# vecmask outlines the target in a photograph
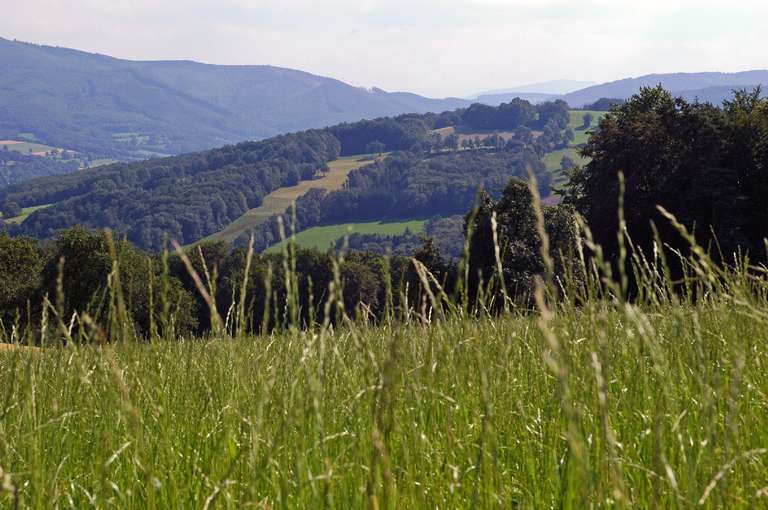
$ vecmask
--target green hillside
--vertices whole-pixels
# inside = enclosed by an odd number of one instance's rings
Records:
[[[160,154],[175,154],[206,149],[247,140],[266,138],[281,133],[331,125],[342,122],[414,112],[445,111],[468,105],[468,101],[457,99],[432,99],[405,93],[391,93],[376,89],[370,91],[335,80],[299,71],[268,66],[217,66],[188,61],[130,61],[68,49],[11,41],[0,38],[0,112],[0,139],[18,139],[22,133],[28,139],[51,145],[118,159],[140,158]]]
[[[252,232],[261,251],[280,240],[279,227],[274,215],[283,212],[296,200],[299,226],[303,229],[313,226],[395,218],[420,218],[463,214],[474,203],[479,187],[498,196],[511,177],[526,178],[531,170],[536,174],[542,196],[548,195],[550,178],[537,155],[564,144],[565,131],[557,128],[568,122],[569,111],[564,103],[539,106],[521,102],[496,108],[480,105],[439,114],[413,114],[349,123],[273,137],[263,141],[242,143],[173,157],[114,164],[0,187],[0,207],[10,210],[55,204],[35,211],[11,231],[16,235],[26,235],[41,239],[53,238],[61,229],[77,225],[96,230],[108,228],[145,249],[159,249],[172,239],[186,246],[202,240],[246,242]],[[471,150],[442,143],[434,134],[438,125],[484,130],[490,124],[509,134],[509,139],[491,137],[492,143]],[[377,160],[365,155],[372,153],[392,155]],[[519,140],[514,133],[518,128],[529,135]],[[533,131],[549,125],[545,132],[534,138]],[[121,131],[124,137],[135,132]],[[342,186],[350,175],[348,186]]]
[[[328,163],[329,171],[315,179],[304,180],[293,186],[280,188],[265,196],[262,203],[259,207],[250,210],[222,230],[201,240],[201,242],[215,242],[219,241],[232,242],[244,233],[254,229],[274,215],[284,213],[297,199],[305,194],[311,189],[322,189],[330,191],[338,189],[343,186],[350,172],[364,165],[375,161],[375,155],[345,156]]]
[[[574,133],[574,139],[568,148],[555,150],[547,153],[542,159],[547,169],[553,174],[555,184],[561,184],[565,182],[566,178],[562,171],[561,162],[563,157],[569,158],[577,165],[583,166],[589,163],[589,158],[584,158],[576,146],[582,145],[587,143],[590,135],[589,132],[597,128],[599,122],[608,112],[589,111],[577,110],[571,110],[568,126]],[[589,128],[584,128],[584,116],[589,113],[594,117]]]
[[[9,224],[13,224],[17,225],[21,223],[33,213],[51,206],[52,204],[44,204],[42,205],[24,208],[21,209],[21,213],[15,216],[7,218],[3,216],[2,212],[0,212],[0,219],[4,222]]]

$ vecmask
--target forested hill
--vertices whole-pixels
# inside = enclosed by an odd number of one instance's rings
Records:
[[[175,154],[211,148],[240,141],[265,138],[287,132],[331,125],[336,123],[413,112],[443,111],[469,105],[467,101],[456,99],[431,99],[412,94],[360,89],[336,80],[298,71],[268,66],[216,66],[187,61],[136,62],[73,50],[0,39],[0,139],[33,138],[47,144],[77,151],[123,157],[142,158],[152,154]]]
[[[160,249],[166,238],[189,244],[216,232],[261,203],[265,195],[279,188],[310,179],[327,170],[326,164],[341,155],[394,152],[391,161],[361,169],[350,176],[348,192],[305,201],[306,224],[330,219],[328,210],[348,211],[350,215],[362,215],[373,210],[385,216],[405,211],[427,215],[434,213],[456,214],[465,212],[481,187],[499,191],[512,176],[525,177],[529,170],[539,174],[539,180],[545,184],[548,179],[539,159],[545,152],[567,146],[568,106],[562,102],[546,103],[535,106],[519,100],[496,108],[480,105],[441,114],[415,114],[342,124],[321,130],[312,130],[197,153],[130,163],[120,163],[100,168],[32,180],[0,190],[0,210],[6,214],[26,208],[38,208],[19,224],[8,225],[12,233],[45,239],[54,236],[59,230],[77,225],[93,229],[110,228],[144,249]],[[489,133],[484,143],[460,144],[457,134],[442,138],[438,129],[453,126]],[[494,133],[506,132],[506,138]]]

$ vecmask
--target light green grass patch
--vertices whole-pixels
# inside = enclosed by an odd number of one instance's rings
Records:
[[[570,113],[570,119],[568,127],[573,130],[575,138],[572,143],[573,146],[585,144],[589,141],[590,134],[589,132],[597,127],[600,120],[609,112],[592,111],[572,110]],[[584,128],[584,117],[587,113],[591,114],[593,118],[590,128]]]
[[[22,208],[22,212],[18,215],[13,217],[7,218],[3,218],[2,213],[0,213],[0,218],[2,218],[4,222],[11,224],[20,224],[25,220],[33,213],[39,210],[47,208],[53,205],[52,203],[37,206]]]
[[[40,153],[46,153],[57,148],[42,144],[29,142],[9,141],[4,140],[0,142],[0,151],[5,147],[10,151],[26,154],[42,155]]]
[[[249,211],[222,230],[205,238],[199,242],[232,242],[245,232],[249,231],[267,220],[273,215],[283,213],[300,197],[307,193],[310,189],[317,188],[332,191],[342,187],[351,171],[373,162],[374,155],[357,155],[355,156],[343,157],[328,163],[329,172],[318,178],[299,182],[296,186],[279,188],[266,196],[260,206]]]
[[[299,246],[317,249],[323,251],[334,245],[336,241],[349,234],[355,233],[364,234],[376,234],[392,236],[401,235],[407,230],[417,234],[423,232],[426,220],[405,220],[403,221],[381,221],[357,223],[347,223],[314,227],[298,233],[295,237],[295,241]],[[284,245],[285,241],[267,249],[265,253],[279,253]]]

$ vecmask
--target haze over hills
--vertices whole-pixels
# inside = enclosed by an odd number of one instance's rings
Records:
[[[497,89],[487,91],[479,93],[474,97],[489,96],[513,93],[536,93],[550,95],[562,95],[596,85],[596,82],[592,81],[566,80],[562,79],[522,85],[509,88]]]
[[[555,80],[545,82],[523,85],[510,88],[492,90],[480,93],[470,98],[472,100],[484,104],[495,106],[509,101],[515,98],[523,99],[535,104],[541,103],[552,99],[558,96],[582,89],[595,84],[595,82],[568,80]]]
[[[154,154],[174,154],[204,149],[245,140],[266,138],[280,133],[330,125],[342,122],[408,113],[440,112],[468,105],[468,101],[460,99],[432,99],[409,93],[390,93],[376,88],[369,90],[305,72],[269,66],[231,66],[211,65],[188,61],[130,61],[68,49],[0,39],[0,139],[32,138],[53,145],[86,152],[109,153],[117,157],[143,157]]]

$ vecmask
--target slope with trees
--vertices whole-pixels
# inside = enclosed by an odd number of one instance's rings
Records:
[[[443,111],[467,105],[469,101],[458,99],[432,99],[406,93],[391,93],[378,89],[366,90],[335,80],[299,71],[268,66],[216,66],[187,61],[140,62],[123,60],[69,49],[23,43],[0,38],[0,121],[0,139],[16,139],[19,133],[30,134],[47,144],[118,159],[132,159],[197,151],[245,140],[260,139],[291,131],[328,126],[341,122],[413,112]]]
[[[225,228],[249,211],[261,205],[264,196],[278,189],[309,181],[327,170],[327,164],[341,155],[359,154],[365,150],[400,151],[397,155],[350,174],[346,188],[326,197],[320,190],[311,190],[301,198],[302,228],[326,221],[342,222],[385,218],[394,214],[427,216],[462,213],[471,203],[478,189],[483,186],[497,194],[511,176],[526,176],[529,170],[538,174],[545,195],[549,178],[538,160],[541,154],[565,143],[569,111],[563,102],[533,106],[522,101],[496,108],[484,106],[440,114],[410,114],[392,118],[383,118],[280,136],[260,142],[249,142],[205,152],[133,163],[121,163],[65,175],[38,179],[0,189],[0,207],[29,208],[44,205],[51,206],[34,212],[19,225],[10,225],[12,233],[50,239],[60,230],[76,225],[92,229],[110,228],[145,249],[159,249],[167,237],[188,245]],[[433,137],[435,127],[456,124],[517,126],[522,133],[513,140],[500,140],[482,150],[459,150],[458,144],[449,147]],[[523,136],[534,128],[543,129],[540,137]],[[274,220],[264,228],[276,233]]]

